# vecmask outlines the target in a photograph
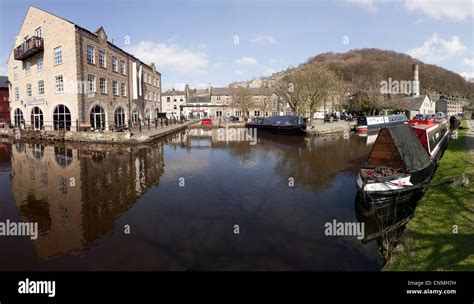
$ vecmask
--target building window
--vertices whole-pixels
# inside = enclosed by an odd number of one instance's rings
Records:
[[[104,51],[100,50],[99,51],[99,66],[103,68],[106,68],[106,56]]]
[[[17,102],[20,98],[19,89],[19,87],[15,87],[15,99]]]
[[[88,92],[89,94],[97,92],[96,91],[96,80],[95,75],[88,74]]]
[[[25,62],[25,74],[28,75],[31,73],[31,63],[29,60]]]
[[[105,127],[105,112],[102,107],[101,107],[97,105],[92,108],[92,109],[90,113],[90,120],[92,128],[99,130],[103,130]]]
[[[14,80],[18,80],[18,68],[16,65],[13,69],[14,76]]]
[[[112,69],[114,72],[118,72],[117,58],[116,57],[112,57]]]
[[[133,109],[132,114],[132,123],[134,124],[138,124],[139,120],[139,114],[138,109],[134,108],[136,109]]]
[[[55,109],[53,114],[53,118],[54,130],[65,130],[70,131],[71,123],[71,114],[69,108],[64,105],[57,105]]]
[[[27,97],[32,97],[32,87],[31,83],[30,83],[26,85],[26,91]]]
[[[38,95],[44,95],[44,82],[43,80],[39,80],[38,83]]]
[[[125,61],[120,61],[120,72],[122,75],[126,75],[126,65]]]
[[[64,91],[63,75],[59,75],[55,77],[56,83],[56,93],[59,93]]]
[[[114,96],[118,96],[118,81],[113,80],[112,83],[112,92]]]
[[[31,118],[32,128],[35,130],[41,130],[43,126],[44,121],[43,118],[43,113],[39,107],[34,107],[32,110],[31,114]]]
[[[106,78],[100,77],[99,84],[100,93],[103,94],[107,94],[107,83]]]
[[[43,58],[38,58],[36,63],[37,67],[37,71],[39,71],[43,70]]]
[[[95,62],[95,50],[93,46],[87,45],[87,63],[92,64],[96,63]]]
[[[42,29],[43,28],[39,27],[35,30],[35,36],[41,38],[42,36]]]
[[[217,96],[217,100],[220,101],[221,100],[221,96]]]
[[[17,108],[14,113],[14,119],[15,127],[20,128],[21,128],[24,122],[23,114],[21,110],[18,108]]]
[[[114,122],[116,127],[123,127],[125,124],[125,112],[123,108],[122,107],[118,107],[115,111],[114,116]]]
[[[54,49],[54,61],[56,65],[62,63],[62,51],[61,47],[58,47]]]
[[[259,117],[260,115],[260,111],[254,111],[254,115],[255,117]]]
[[[169,97],[167,97],[167,102],[171,102],[171,98]]]
[[[124,97],[127,95],[126,84],[124,81],[122,81],[121,86],[121,95]]]

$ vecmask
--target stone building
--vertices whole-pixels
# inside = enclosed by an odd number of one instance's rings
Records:
[[[99,27],[94,33],[67,20],[37,8],[30,6],[20,29],[17,40],[8,60],[8,76],[10,80],[10,113],[13,124],[17,127],[41,130],[78,130],[79,128],[109,130],[143,122],[153,117],[160,106],[161,92],[161,75],[153,64],[147,64],[108,41],[104,27]]]
[[[9,124],[10,122],[9,101],[9,97],[8,80],[6,76],[0,76],[0,126],[3,124]]]
[[[440,95],[439,98],[436,103],[436,111],[446,113],[450,116],[459,114],[463,113],[463,109],[466,103],[467,103],[467,99],[462,98],[454,96]]]

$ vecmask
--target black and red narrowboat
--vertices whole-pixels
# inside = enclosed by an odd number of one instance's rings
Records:
[[[373,204],[380,204],[396,202],[406,202],[417,196],[421,196],[429,183],[437,167],[438,163],[449,143],[450,133],[447,120],[438,122],[430,121],[412,121],[407,124],[395,125],[381,129],[366,162],[361,168],[356,181],[356,185],[362,196],[367,207]]]

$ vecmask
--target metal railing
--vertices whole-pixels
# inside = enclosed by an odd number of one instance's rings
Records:
[[[139,119],[135,121],[130,121],[121,123],[114,121],[104,121],[106,120],[91,122],[90,120],[82,121],[78,119],[70,121],[51,121],[21,122],[19,128],[23,130],[40,131],[53,131],[62,132],[66,131],[87,132],[143,132],[166,127],[173,125],[184,123],[187,120],[179,120],[176,118],[157,118],[153,119],[149,118],[147,119]],[[13,121],[9,124],[0,124],[0,128],[18,128]]]

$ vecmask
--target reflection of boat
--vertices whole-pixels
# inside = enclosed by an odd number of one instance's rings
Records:
[[[369,214],[364,207],[363,200],[359,192],[355,200],[355,209],[357,222],[364,224],[364,238],[362,239],[362,243],[366,243],[376,240],[378,245],[380,253],[386,262],[390,258],[391,252],[396,245],[403,232],[406,225],[413,217],[417,202],[413,201],[408,204],[392,204],[377,208],[373,208]]]
[[[433,122],[424,124],[415,123],[410,125],[403,124],[387,127],[381,129],[365,164],[361,169],[357,178],[357,188],[363,192],[365,201],[370,204],[375,203],[383,203],[396,201],[400,202],[407,201],[422,194],[424,189],[430,181],[437,167],[439,161],[448,145],[449,139],[449,132],[446,121],[438,124]]]
[[[252,122],[244,124],[246,128],[255,128],[260,131],[266,131],[278,133],[293,134],[305,134],[306,130],[306,125],[302,116],[272,116],[271,117],[259,118],[254,119]]]

